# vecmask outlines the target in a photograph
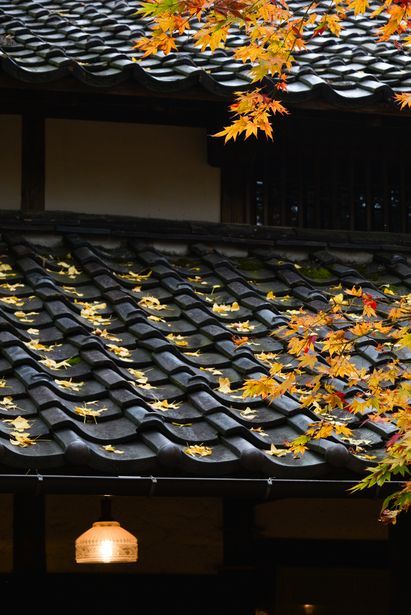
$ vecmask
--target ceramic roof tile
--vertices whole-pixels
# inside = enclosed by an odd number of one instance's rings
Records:
[[[179,50],[166,56],[158,54],[145,58],[133,48],[134,40],[147,29],[146,22],[135,15],[135,4],[130,0],[121,3],[104,0],[93,2],[92,8],[79,0],[43,0],[40,6],[35,0],[8,1],[0,0],[0,69],[16,79],[33,83],[50,82],[68,75],[91,86],[110,87],[127,80],[138,82],[149,89],[167,92],[185,89],[198,84],[218,95],[230,95],[233,91],[248,87],[251,81],[246,66],[233,59],[232,50],[244,43],[242,37],[234,32],[227,39],[227,49],[213,52],[199,51],[186,36],[178,38]],[[372,22],[349,11],[344,22],[345,27],[338,40],[327,34],[314,38],[299,55],[298,63],[292,70],[287,97],[291,102],[319,96],[335,103],[356,105],[379,100],[390,100],[394,92],[409,90],[409,75],[411,71],[411,58],[397,50],[392,42],[376,44],[373,31],[382,18]],[[318,11],[328,10],[327,0],[320,0]],[[298,8],[299,0],[289,3]],[[199,27],[194,22],[193,30]]]
[[[268,374],[269,365],[264,353],[273,352],[288,369],[294,369],[295,359],[287,353],[282,340],[270,335],[272,329],[286,321],[288,308],[323,305],[323,295],[338,282],[349,288],[355,280],[379,296],[375,277],[397,274],[399,289],[410,276],[406,245],[403,253],[371,249],[368,267],[349,265],[328,252],[326,240],[321,251],[306,243],[311,261],[300,269],[280,251],[282,239],[268,249],[251,248],[246,257],[227,257],[211,245],[187,243],[185,257],[176,257],[152,244],[129,241],[122,228],[122,239],[114,249],[104,248],[84,235],[53,231],[54,251],[34,235],[4,232],[1,245],[0,318],[0,464],[2,468],[60,470],[74,464],[89,466],[89,471],[128,474],[152,472],[160,468],[183,475],[220,476],[263,475],[295,478],[332,475],[337,466],[348,472],[364,470],[365,461],[336,436],[314,443],[307,454],[298,459],[268,455],[271,443],[278,446],[304,432],[307,425],[318,418],[313,409],[301,408],[297,397],[286,394],[269,403],[260,398],[243,398],[240,389],[245,378]],[[396,428],[390,424],[379,424],[341,411],[341,420],[346,420],[359,440],[366,440],[377,456]],[[357,341],[354,356],[357,365],[367,369],[384,364],[393,357],[365,339]],[[33,444],[24,448],[11,444],[9,422],[19,416],[27,419]],[[309,271],[312,263],[327,263],[328,279],[313,279]],[[203,457],[191,454],[190,446],[209,446],[212,453]],[[341,379],[334,382],[337,389],[352,395],[356,392]],[[397,356],[404,363],[411,359],[409,351]],[[233,343],[241,335],[249,339],[245,345]],[[230,382],[230,389],[220,388],[221,378]],[[185,287],[183,292],[169,280],[181,281]],[[268,290],[275,289],[275,298],[266,299]],[[223,308],[235,302],[234,311]],[[369,272],[374,282],[366,281]]]

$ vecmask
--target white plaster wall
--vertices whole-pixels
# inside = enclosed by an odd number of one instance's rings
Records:
[[[9,115],[0,115],[0,141],[1,145],[0,150],[0,209],[17,209],[20,207],[21,193],[21,122],[20,117]]]
[[[159,218],[216,221],[220,221],[220,171],[208,165],[206,159],[206,133],[204,129],[168,126],[65,120],[46,120],[46,209],[105,214],[115,214]]]

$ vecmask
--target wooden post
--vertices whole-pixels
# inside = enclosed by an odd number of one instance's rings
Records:
[[[46,572],[45,526],[45,503],[44,496],[38,495],[14,494],[13,523],[13,568],[15,573],[24,574],[42,574]]]
[[[38,114],[25,114],[22,118],[22,146],[21,201],[21,208],[23,212],[31,213],[44,211],[45,206],[45,118]]]
[[[410,570],[410,560],[409,555],[411,528],[411,522],[409,516],[410,512],[404,512],[399,515],[396,525],[390,527],[389,534],[388,562],[390,578],[390,615],[399,615],[409,612],[410,608],[410,594],[409,590]]]

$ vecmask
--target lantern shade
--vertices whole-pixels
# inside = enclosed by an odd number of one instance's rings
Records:
[[[93,523],[92,527],[77,538],[75,542],[75,559],[77,564],[114,563],[129,563],[136,562],[138,558],[138,545],[136,537],[129,532],[122,528],[118,522],[111,520],[109,521],[98,521]]]

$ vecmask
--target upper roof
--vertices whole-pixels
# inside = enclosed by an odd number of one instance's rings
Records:
[[[133,43],[147,28],[146,22],[135,16],[136,4],[134,0],[106,0],[91,2],[76,0],[44,0],[40,2],[32,0],[0,0],[0,68],[15,79],[29,83],[48,83],[69,75],[88,85],[107,88],[126,81],[136,82],[152,90],[166,93],[184,90],[199,84],[212,93],[227,96],[236,90],[248,87],[250,82],[246,66],[233,58],[230,49],[242,44],[244,40],[234,32],[228,39],[227,50],[201,51],[186,37],[181,37],[179,51],[168,55],[158,54],[141,60],[141,54],[133,50]],[[381,17],[371,21],[362,15],[355,17],[352,13],[348,13],[340,39],[325,34],[310,41],[291,72],[286,99],[291,103],[319,97],[336,104],[358,105],[391,99],[394,92],[411,90],[411,57],[398,49],[390,42],[376,44],[372,31],[381,25]],[[329,9],[327,0],[320,0],[318,11]],[[305,3],[297,1],[289,4],[298,7]]]
[[[244,380],[268,373],[267,353],[275,353],[290,371],[297,365],[280,338],[269,334],[287,320],[287,311],[304,305],[311,310],[323,309],[327,293],[337,293],[335,285],[360,285],[372,295],[381,296],[380,283],[395,285],[396,293],[408,293],[411,286],[411,245],[406,235],[395,239],[403,243],[400,250],[375,238],[375,244],[364,242],[363,236],[338,233],[298,237],[295,230],[238,226],[237,238],[229,227],[214,224],[165,223],[116,218],[105,219],[84,216],[73,226],[73,218],[43,216],[21,231],[21,219],[4,219],[3,228],[20,225],[20,232],[3,231],[0,249],[0,465],[3,472],[33,470],[59,472],[72,465],[111,475],[150,475],[156,472],[177,476],[310,478],[355,472],[362,472],[370,462],[363,450],[378,457],[384,453],[384,441],[396,431],[394,425],[341,411],[340,418],[353,428],[354,440],[334,435],[311,444],[309,452],[299,458],[270,455],[270,444],[278,446],[302,433],[317,416],[312,408],[301,409],[297,396],[283,395],[269,404],[260,398],[243,398],[239,389]],[[368,339],[359,341],[354,353],[356,364],[367,368],[382,365],[393,357]],[[16,441],[16,417],[27,419],[19,428],[32,439]],[[411,353],[403,349],[396,354],[404,362],[411,358]],[[233,310],[212,309],[214,304],[237,305]],[[354,392],[341,380],[338,386],[349,395]],[[247,343],[236,345],[235,337],[247,336]],[[209,455],[201,456],[201,447],[210,447]]]

